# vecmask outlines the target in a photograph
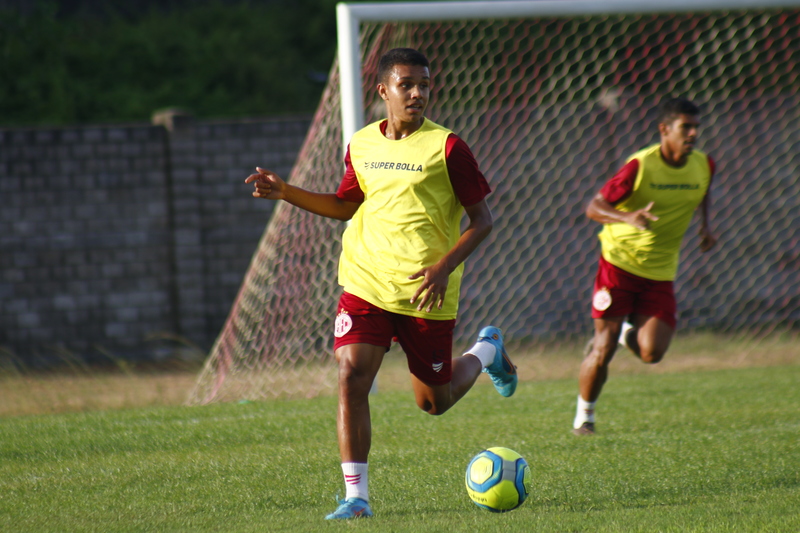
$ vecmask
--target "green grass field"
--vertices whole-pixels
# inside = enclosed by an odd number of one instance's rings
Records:
[[[386,390],[373,397],[373,446],[370,475],[373,519],[331,523],[322,518],[336,507],[335,497],[343,492],[334,428],[335,398],[223,404],[200,407],[165,406],[0,418],[0,532],[123,532],[378,531],[382,532],[605,531],[800,531],[800,365],[786,365],[681,372],[612,375],[598,408],[598,437],[581,439],[570,434],[576,391],[575,378],[522,382],[514,398],[501,399],[485,377],[451,412],[437,418],[418,411],[408,390]],[[491,514],[472,505],[463,486],[464,469],[470,458],[482,448],[499,445],[513,448],[527,458],[533,473],[533,492],[523,507],[506,514]]]

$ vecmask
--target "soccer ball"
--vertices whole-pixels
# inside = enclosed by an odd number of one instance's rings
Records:
[[[518,453],[510,449],[502,447],[492,447],[477,454],[470,462],[466,471],[466,487],[469,496],[476,505],[492,512],[506,512],[517,508],[524,502],[530,492],[531,482],[531,472],[526,460]]]

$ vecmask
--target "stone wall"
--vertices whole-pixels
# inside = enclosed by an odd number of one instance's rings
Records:
[[[272,210],[273,203],[252,198],[251,187],[242,181],[259,164],[288,177],[309,126],[310,118],[221,121],[195,121],[187,115],[168,113],[155,116],[152,124],[0,129],[0,357],[15,357],[30,365],[45,365],[74,356],[89,361],[111,358],[152,359],[167,356],[176,345],[210,348],[222,326]]]

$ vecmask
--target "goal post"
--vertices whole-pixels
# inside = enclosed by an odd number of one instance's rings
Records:
[[[374,90],[378,59],[388,49],[401,46],[421,49],[431,61],[432,99],[425,116],[457,133],[469,145],[494,191],[486,198],[495,220],[493,232],[470,257],[465,268],[455,334],[456,350],[467,347],[480,327],[490,323],[503,328],[509,348],[523,354],[560,342],[576,343],[591,334],[591,284],[598,253],[597,227],[582,214],[587,201],[633,151],[657,141],[654,109],[667,96],[687,96],[700,105],[702,126],[698,147],[718,162],[712,193],[712,223],[720,243],[711,254],[699,253],[694,221],[681,250],[681,266],[675,286],[679,302],[679,330],[760,338],[779,332],[795,336],[800,330],[800,66],[800,0],[592,1],[518,1],[407,2],[338,4],[339,51],[289,182],[313,191],[334,191],[340,183],[345,146],[358,127],[384,117],[384,105]],[[191,394],[190,403],[280,397],[307,397],[335,392],[336,380],[332,331],[338,297],[337,272],[344,223],[315,216],[280,201],[268,222],[232,308]]]

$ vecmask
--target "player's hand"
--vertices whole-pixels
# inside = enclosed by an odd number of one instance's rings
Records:
[[[699,245],[701,252],[707,252],[713,248],[716,245],[717,241],[716,237],[713,235],[709,229],[705,227],[701,227],[699,233],[701,239]]]
[[[256,167],[257,173],[251,175],[246,178],[245,183],[254,183],[254,191],[252,195],[257,198],[262,198],[276,200],[283,199],[286,187],[286,183],[274,172],[258,167]]]
[[[656,221],[660,218],[650,212],[655,202],[650,202],[646,207],[629,213],[626,222],[640,230],[648,230],[650,221]]]
[[[422,277],[424,278],[422,283],[410,300],[412,304],[420,298],[417,310],[428,312],[432,311],[434,304],[438,309],[442,309],[447,288],[449,281],[449,272],[443,267],[438,264],[424,268],[409,277],[412,280]]]

